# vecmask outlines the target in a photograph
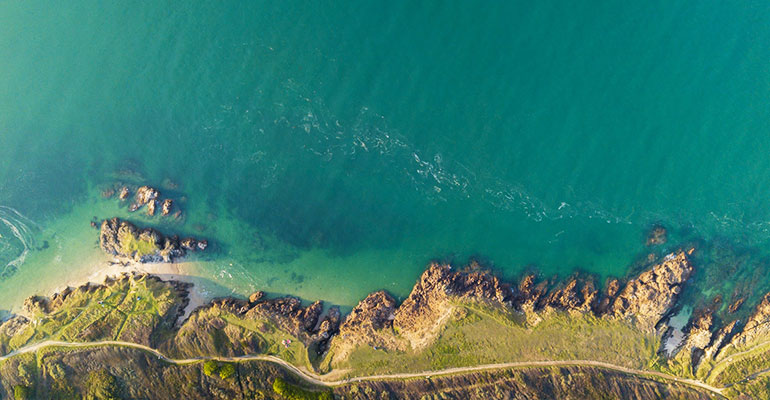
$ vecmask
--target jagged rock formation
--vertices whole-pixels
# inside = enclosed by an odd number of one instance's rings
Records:
[[[357,305],[340,327],[340,336],[336,341],[335,351],[346,356],[358,344],[404,350],[406,346],[417,350],[430,344],[443,324],[451,317],[455,305],[468,301],[523,314],[528,325],[533,326],[541,322],[550,312],[593,313],[599,316],[627,319],[642,330],[651,331],[672,309],[684,283],[693,270],[685,252],[681,251],[669,256],[662,262],[622,285],[618,280],[609,281],[605,292],[601,297],[592,278],[575,276],[561,284],[553,284],[547,280],[537,282],[535,275],[525,275],[515,289],[487,272],[478,272],[478,266],[473,264],[470,272],[458,271],[447,265],[433,263],[420,277],[407,299],[398,308],[392,297],[383,292],[373,293]]]
[[[746,345],[760,338],[770,336],[770,292],[764,296],[764,297],[753,313],[746,322],[743,328],[739,334],[735,335],[731,341],[731,345],[738,347]]]
[[[339,328],[339,337],[347,344],[337,349],[335,356],[344,360],[355,346],[363,344],[378,347],[401,348],[393,336],[380,334],[382,330],[391,330],[393,326],[393,321],[395,317],[396,303],[395,299],[385,291],[378,291],[370,294],[357,305],[346,317]]]
[[[683,342],[679,348],[679,352],[685,354],[689,355],[692,371],[696,370],[706,352],[712,342],[712,334],[711,329],[714,323],[713,310],[709,309],[700,310],[694,314],[687,325],[684,330],[685,337]]]
[[[147,186],[142,186],[137,189],[135,196],[134,201],[129,207],[129,211],[133,212],[150,203],[152,203],[152,212],[150,215],[154,214],[154,212],[156,201],[159,195],[159,193],[157,189]]]
[[[173,202],[171,199],[165,199],[162,204],[162,208],[161,213],[162,216],[166,216],[170,214],[171,210],[172,210]]]
[[[192,238],[187,238],[180,241],[177,236],[165,236],[156,230],[149,228],[141,230],[131,223],[117,218],[112,218],[102,222],[100,229],[100,246],[104,252],[120,257],[131,259],[138,262],[170,262],[185,255],[186,251],[203,250],[209,245],[204,239],[200,241]]]
[[[685,281],[688,279],[693,269],[686,255],[682,250],[677,253],[667,256],[662,263],[656,265],[650,270],[643,272],[636,278],[629,281],[612,302],[608,313],[621,318],[631,318],[642,330],[652,330],[674,305]]]
[[[273,299],[263,299],[263,293],[257,292],[247,301],[230,298],[216,300],[209,305],[197,309],[180,327],[179,332],[166,347],[171,353],[183,356],[193,356],[201,354],[221,354],[231,356],[259,353],[266,344],[261,342],[259,337],[252,332],[241,328],[238,324],[229,324],[223,315],[230,315],[242,321],[251,321],[262,324],[260,329],[269,332],[273,329],[261,321],[269,321],[282,331],[286,332],[301,341],[304,345],[320,354],[326,351],[329,340],[337,333],[340,323],[340,313],[338,308],[332,307],[323,316],[323,303],[319,300],[303,308],[300,300],[292,296]]]
[[[463,273],[452,270],[449,265],[432,264],[422,275],[407,298],[395,312],[393,321],[393,325],[410,343],[413,348],[421,347],[427,344],[426,338],[431,338],[435,333],[435,329],[450,316],[452,310],[451,301],[461,301],[471,299],[485,302],[497,306],[510,306],[512,291],[509,285],[501,283],[499,279],[493,275],[479,272]]]
[[[170,198],[162,199],[160,191],[154,187],[146,185],[138,187],[131,185],[113,184],[106,187],[102,190],[102,197],[105,199],[110,199],[117,193],[121,204],[125,204],[130,200],[128,207],[128,212],[135,212],[146,206],[146,214],[153,217],[157,213],[164,217],[172,215],[178,220],[181,216],[181,210],[173,211],[175,202]],[[173,187],[173,185],[165,185],[168,187]],[[133,198],[131,198],[131,193],[134,193]]]

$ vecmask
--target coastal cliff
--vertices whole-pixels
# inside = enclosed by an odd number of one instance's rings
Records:
[[[308,303],[292,296],[271,298],[257,291],[245,299],[221,298],[199,307],[182,321],[189,298],[189,284],[162,280],[151,275],[128,273],[99,285],[89,284],[65,290],[50,297],[30,297],[25,303],[22,313],[0,324],[0,353],[7,354],[47,341],[88,343],[110,341],[145,346],[173,359],[192,360],[209,357],[217,359],[272,355],[305,371],[332,376],[354,377],[366,374],[435,370],[483,364],[548,360],[593,360],[633,371],[648,369],[685,377],[703,376],[713,367],[706,379],[719,383],[734,378],[728,356],[770,339],[770,295],[766,296],[745,323],[717,321],[711,308],[700,309],[691,316],[673,350],[663,353],[670,317],[678,311],[680,294],[695,270],[686,251],[680,249],[626,280],[609,279],[600,291],[592,276],[574,275],[562,281],[526,275],[516,284],[507,283],[474,262],[460,269],[441,263],[431,263],[418,279],[408,297],[400,304],[385,290],[369,294],[344,317],[336,307],[325,307],[321,300]],[[142,240],[142,231],[115,218],[104,222],[106,249],[114,250],[127,240]],[[626,375],[628,387],[602,390],[639,394],[640,398],[654,398],[655,390],[674,390],[672,384],[642,389],[637,379]],[[433,389],[384,382],[360,385],[389,394],[408,389],[428,393]],[[546,387],[532,382],[515,390],[536,393]],[[347,397],[359,389],[342,385],[335,393]],[[490,376],[471,374],[468,378],[483,386]],[[606,380],[580,382],[580,388],[602,386]],[[472,397],[459,386],[452,386],[457,398]],[[684,398],[709,398],[696,391]],[[515,385],[506,377],[494,385]],[[567,390],[559,384],[546,390]],[[96,364],[85,375],[99,369]],[[680,363],[688,369],[675,370]],[[85,384],[72,379],[73,386]],[[271,370],[274,377],[284,374]]]

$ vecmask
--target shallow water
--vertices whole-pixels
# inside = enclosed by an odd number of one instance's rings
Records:
[[[718,276],[731,263],[743,281],[755,280],[753,271],[764,271],[770,224],[769,89],[770,4],[758,1],[730,2],[567,4],[560,2],[425,5],[402,1],[371,5],[328,2],[251,2],[226,7],[220,2],[121,4],[81,1],[53,4],[36,1],[11,1],[0,4],[0,167],[0,204],[17,210],[36,225],[26,240],[35,242],[19,270],[0,283],[0,308],[12,308],[25,293],[58,285],[72,269],[89,268],[99,257],[90,219],[130,215],[99,196],[100,185],[126,179],[160,186],[167,178],[179,185],[170,195],[186,198],[184,224],[170,224],[131,215],[135,220],[167,230],[210,238],[216,246],[199,260],[199,272],[224,292],[260,289],[350,305],[371,290],[385,288],[402,297],[431,258],[463,263],[475,255],[511,279],[529,268],[563,276],[580,269],[603,277],[629,274],[629,266],[645,254],[644,232],[657,221],[671,228],[671,248],[688,241],[747,255],[736,263],[703,251],[701,289],[730,295],[736,283]],[[4,266],[23,246],[1,226],[0,255]]]

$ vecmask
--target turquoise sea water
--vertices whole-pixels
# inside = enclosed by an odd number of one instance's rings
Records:
[[[179,185],[174,194],[184,197],[185,223],[170,224],[133,215],[136,222],[211,239],[215,246],[200,261],[197,272],[223,293],[261,289],[351,305],[368,292],[382,287],[404,297],[427,262],[435,258],[462,263],[474,255],[510,279],[529,269],[564,276],[580,269],[603,277],[627,275],[634,261],[647,254],[644,232],[656,221],[670,228],[670,248],[693,240],[700,247],[700,290],[725,294],[765,282],[770,230],[770,4],[763,1],[611,2],[351,2],[140,2],[136,3],[5,1],[0,4],[0,200],[0,215],[10,226],[0,225],[0,264],[16,261],[17,271],[0,281],[0,308],[7,308],[45,283],[63,280],[97,252],[90,219],[130,214],[99,197],[100,185],[127,178],[158,186],[168,178]],[[20,241],[9,226],[26,228]]]

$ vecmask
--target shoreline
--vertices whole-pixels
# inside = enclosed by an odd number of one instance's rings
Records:
[[[49,291],[48,296],[62,292],[66,287],[75,288],[90,283],[100,285],[104,284],[106,279],[134,273],[154,275],[165,281],[177,281],[191,284],[188,293],[189,302],[179,320],[185,320],[196,308],[204,306],[214,299],[213,295],[202,287],[200,279],[194,274],[195,261],[185,260],[180,262],[166,263],[159,262],[149,263],[141,263],[131,260],[127,261],[115,258],[102,264],[99,268],[81,272],[72,276],[62,285],[56,287]]]

